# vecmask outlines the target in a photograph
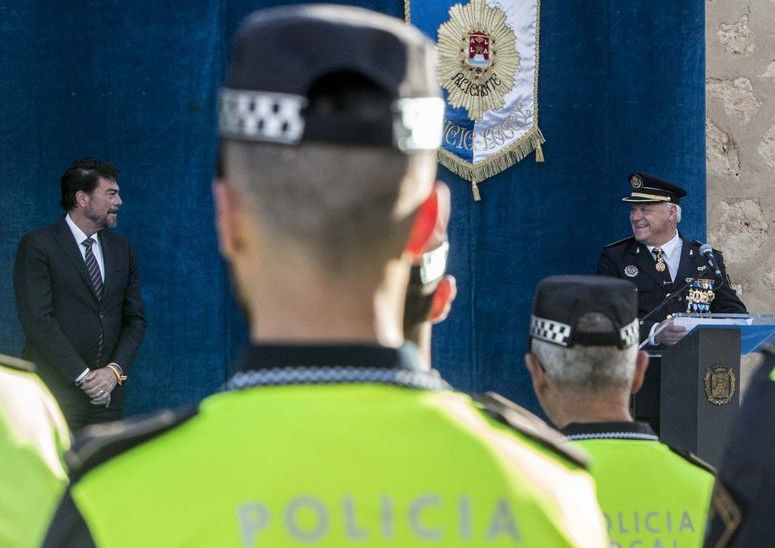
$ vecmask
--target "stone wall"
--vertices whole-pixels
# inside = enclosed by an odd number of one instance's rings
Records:
[[[770,230],[775,231],[775,111],[775,0],[706,0],[706,74],[707,116],[706,123],[708,190],[708,237],[711,245],[722,250],[732,280],[750,311],[775,313],[775,238],[770,237]]]
[[[724,257],[733,285],[737,289],[750,312],[775,313],[775,237],[770,237],[770,230],[775,231],[775,0],[706,0],[706,84],[707,104],[706,135],[708,239],[711,245],[724,251]],[[744,388],[758,357],[752,356],[742,362],[742,384]]]

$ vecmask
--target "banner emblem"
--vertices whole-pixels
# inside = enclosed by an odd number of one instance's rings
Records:
[[[469,43],[468,64],[477,67],[482,67],[487,68],[490,64],[489,60],[490,50],[490,36],[484,32],[473,32],[468,35]]]
[[[519,65],[519,56],[516,50],[516,37],[512,29],[507,25],[505,12],[497,7],[489,7],[481,0],[465,5],[458,4],[449,9],[450,19],[438,28],[438,75],[441,86],[448,92],[447,101],[452,107],[465,109],[472,120],[482,120],[486,111],[502,108],[505,104],[505,97],[514,87],[514,76]]]
[[[410,0],[405,0],[406,18],[437,41],[438,77],[446,103],[442,148],[439,153],[439,162],[459,176],[471,181],[474,199],[480,199],[478,183],[508,168],[535,150],[538,163],[544,160],[540,144],[545,141],[538,126],[537,84],[538,75],[539,0],[429,0],[413,3],[410,10]]]

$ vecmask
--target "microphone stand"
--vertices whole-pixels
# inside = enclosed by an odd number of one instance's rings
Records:
[[[671,293],[659,304],[641,319],[639,323],[643,326],[643,323],[657,312],[664,308],[668,304],[677,298],[683,292],[693,283],[695,279],[694,278],[689,281],[684,283],[679,289]]]

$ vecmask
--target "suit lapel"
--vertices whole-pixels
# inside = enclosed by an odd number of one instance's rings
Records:
[[[103,230],[98,233],[98,235],[100,242],[104,266],[104,277],[103,300],[108,293],[109,286],[113,280],[110,274],[111,269],[118,263],[117,250],[116,246],[112,245],[110,234],[107,230]]]
[[[86,267],[85,262],[81,254],[76,241],[64,218],[55,226],[55,238],[63,253],[79,273],[84,282],[94,298],[96,298]]]
[[[690,255],[691,249],[691,242],[681,238],[682,243],[681,256],[678,271],[675,280],[675,284],[683,285],[688,277],[694,278],[697,277],[697,273],[693,271],[694,267],[693,257]]]

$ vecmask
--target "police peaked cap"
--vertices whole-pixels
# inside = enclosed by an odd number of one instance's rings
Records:
[[[623,348],[639,342],[639,325],[637,317],[637,290],[634,284],[625,280],[604,276],[554,276],[542,279],[537,286],[533,301],[530,331],[530,337],[566,347],[577,345],[588,346],[616,346]],[[579,319],[584,315],[593,312],[600,313],[611,321],[613,328],[602,332],[582,331],[578,326]]]
[[[396,147],[403,151],[434,150],[440,145],[444,105],[436,78],[434,44],[418,30],[398,19],[361,8],[349,6],[307,4],[281,7],[257,11],[244,21],[236,36],[227,73],[220,97],[219,114],[219,134],[224,138],[295,145],[304,142],[318,142]],[[386,96],[389,103],[382,113],[361,119],[334,109],[310,110],[310,93],[320,81],[335,81],[345,75],[358,78]]]
[[[632,191],[630,195],[622,199],[622,201],[632,203],[650,203],[665,202],[678,204],[681,198],[685,197],[687,193],[684,189],[670,182],[655,176],[644,173],[636,172],[629,175],[629,179]]]

